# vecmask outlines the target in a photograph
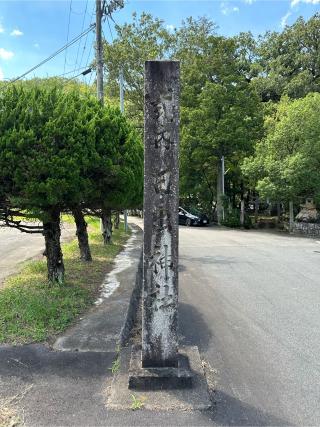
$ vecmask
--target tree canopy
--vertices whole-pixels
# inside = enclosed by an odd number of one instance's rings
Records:
[[[61,211],[73,209],[77,206],[97,209],[107,206],[118,208],[132,207],[142,202],[143,151],[141,142],[135,131],[117,109],[107,106],[102,106],[93,96],[85,96],[76,86],[65,91],[62,85],[28,84],[14,85],[1,93],[0,136],[0,172],[2,212],[27,210],[30,214],[43,222],[45,228],[48,223],[55,227],[55,241],[59,240],[59,216]],[[19,224],[13,220],[6,223],[14,226]],[[26,232],[34,230],[29,228],[22,227]]]
[[[242,169],[245,175],[249,177],[255,183],[261,197],[284,201],[295,200],[300,200],[307,197],[313,197],[320,203],[320,127],[319,123],[320,103],[320,93],[310,93],[306,97],[296,100],[291,100],[287,97],[283,98],[273,113],[266,118],[267,133],[265,138],[257,144],[254,156],[247,158],[244,162]]]

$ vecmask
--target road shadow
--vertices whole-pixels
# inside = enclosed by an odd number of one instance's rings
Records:
[[[207,349],[212,336],[211,332],[199,311],[193,306],[188,304],[183,303],[179,303],[179,325],[180,345],[194,345],[198,346],[199,350],[202,351],[208,350]]]
[[[40,375],[44,377],[53,375],[65,378],[96,378],[112,374],[110,370],[116,353],[106,352],[84,352],[52,351],[43,345],[30,345],[20,346],[0,346],[0,378],[11,377],[15,376],[24,379],[32,378],[35,375]]]
[[[183,264],[179,264],[178,267],[179,274],[181,272],[183,272],[187,270],[187,269]]]
[[[240,426],[293,426],[293,423],[272,414],[266,411],[259,409],[223,392],[224,391],[218,390],[213,394],[214,404],[213,409],[207,412],[207,416],[214,421],[215,424],[223,426],[233,426],[231,425]]]

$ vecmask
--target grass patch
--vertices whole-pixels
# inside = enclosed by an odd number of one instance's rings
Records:
[[[79,257],[79,252],[77,239],[62,245],[66,273],[64,285],[48,286],[46,264],[46,260],[34,261],[27,262],[21,272],[5,281],[4,287],[0,292],[0,343],[11,343],[15,344],[45,341],[52,336],[63,331],[89,306],[93,303],[98,289],[114,258],[120,251],[128,236],[124,231],[123,224],[120,224],[119,230],[114,230],[112,244],[104,247],[100,229],[99,219],[94,218],[87,218],[90,244],[93,259],[91,263],[82,262]]]

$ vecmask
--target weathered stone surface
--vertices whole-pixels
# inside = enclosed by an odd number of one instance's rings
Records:
[[[141,358],[141,346],[137,347],[133,347],[130,361],[129,376],[129,388],[134,389],[146,390],[169,389],[178,389],[192,386],[192,373],[190,369],[188,358],[183,354],[178,354],[178,367],[166,367],[144,368],[142,367]]]
[[[315,222],[319,220],[319,214],[317,210],[316,206],[313,202],[313,199],[307,199],[305,203],[300,205],[301,209],[299,213],[298,213],[296,217],[296,221],[301,222]]]
[[[177,315],[178,293],[178,182],[179,178],[178,161],[179,135],[179,62],[173,61],[147,61],[145,65],[145,163],[144,186],[144,259],[142,365],[144,367],[177,367],[178,359]]]
[[[110,388],[108,390],[107,400],[106,404],[108,409],[117,410],[125,410],[132,409],[133,400],[132,396],[143,404],[143,408],[147,410],[206,410],[210,408],[212,404],[209,396],[207,383],[198,348],[193,346],[189,347],[180,347],[179,352],[189,363],[192,374],[192,388],[187,387],[172,389],[173,388],[153,389],[135,389],[133,390],[128,388],[128,369],[131,353],[130,348],[122,348],[120,355],[120,371],[114,375]]]
[[[296,222],[293,225],[293,232],[299,234],[301,234],[312,237],[316,237],[320,236],[320,224],[318,223],[297,222]]]

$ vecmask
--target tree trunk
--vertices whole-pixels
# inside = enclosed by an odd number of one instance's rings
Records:
[[[267,199],[268,208],[267,209],[268,216],[271,216],[272,206],[272,202],[269,201],[271,200]]]
[[[243,200],[244,198],[244,185],[242,181],[240,184],[240,200]]]
[[[120,212],[118,211],[116,211],[115,220],[114,225],[115,229],[119,229],[120,219]]]
[[[84,261],[88,262],[92,261],[92,258],[89,243],[87,228],[87,224],[84,217],[83,213],[80,207],[78,206],[73,209],[73,214],[75,221],[77,230],[76,233],[78,240],[78,244],[80,252],[80,259]]]
[[[112,242],[112,226],[111,209],[107,209],[103,208],[102,211],[101,217],[102,223],[102,232],[103,240],[105,245],[113,243]]]
[[[277,202],[277,222],[280,223],[281,217],[281,203],[279,202]]]
[[[60,243],[61,230],[60,227],[60,213],[59,209],[52,209],[47,212],[47,219],[43,223],[45,243],[45,254],[47,261],[48,279],[52,284],[57,283],[62,284],[64,280],[64,269],[63,256]]]
[[[235,209],[236,209],[237,205],[236,207],[236,196],[235,189],[235,185],[233,185],[232,201],[232,208]]]

